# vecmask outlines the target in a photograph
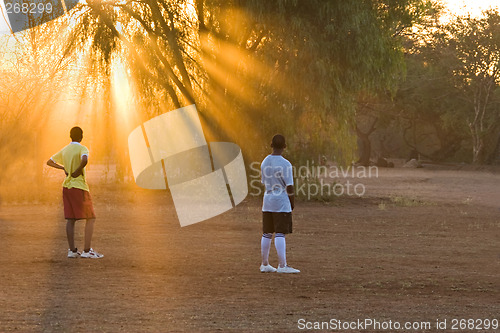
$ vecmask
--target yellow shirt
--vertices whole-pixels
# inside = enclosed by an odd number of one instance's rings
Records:
[[[81,162],[81,157],[85,155],[88,157],[89,151],[86,147],[77,142],[72,142],[50,158],[55,162],[64,166],[65,170],[68,174],[63,183],[63,187],[68,188],[76,188],[88,191],[90,190],[86,181],[86,177],[85,168],[82,170],[82,174],[76,178],[71,177],[71,174],[80,166]]]

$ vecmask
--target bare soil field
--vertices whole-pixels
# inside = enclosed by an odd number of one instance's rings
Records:
[[[183,228],[179,226],[169,193],[90,184],[97,216],[93,247],[106,256],[99,260],[66,258],[67,247],[59,183],[52,184],[43,191],[56,199],[49,203],[3,202],[0,211],[0,332],[260,332],[302,332],[300,323],[364,320],[368,318],[382,322],[430,322],[431,328],[398,330],[404,332],[493,332],[493,329],[452,329],[452,319],[500,319],[500,175],[496,172],[398,168],[380,169],[378,177],[355,180],[366,185],[366,193],[362,198],[345,196],[331,202],[298,202],[294,215],[294,234],[287,236],[288,264],[301,270],[300,274],[259,273],[261,224],[260,199],[250,196],[236,208],[210,220]],[[329,331],[355,332],[398,331],[356,327]],[[78,222],[76,239],[79,247],[83,246],[83,222]],[[437,329],[436,320],[447,321],[447,329]],[[278,264],[274,245],[271,250],[271,264]]]

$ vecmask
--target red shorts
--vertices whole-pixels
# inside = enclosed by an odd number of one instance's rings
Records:
[[[63,187],[63,195],[64,211],[65,219],[91,219],[95,218],[95,215],[92,202],[91,197],[89,192],[81,189],[75,188],[68,189]]]

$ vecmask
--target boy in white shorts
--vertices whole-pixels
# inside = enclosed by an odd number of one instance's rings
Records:
[[[260,272],[297,273],[301,272],[287,265],[286,256],[286,248],[285,235],[292,232],[292,211],[294,208],[294,198],[293,171],[291,163],[282,156],[284,150],[286,145],[284,136],[278,134],[273,137],[271,145],[273,149],[273,153],[267,156],[261,164],[261,172],[262,182],[265,186],[265,191],[262,210],[263,214],[263,234],[261,240],[261,248],[262,262],[260,268]],[[275,245],[279,260],[279,265],[277,269],[270,265],[268,261],[272,238],[272,233],[275,233]]]

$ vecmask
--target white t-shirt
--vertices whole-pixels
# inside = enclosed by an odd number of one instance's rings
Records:
[[[292,212],[290,201],[286,191],[286,187],[293,184],[293,172],[291,163],[280,155],[268,155],[261,164],[261,180],[265,187],[265,191],[262,210],[264,212]]]

